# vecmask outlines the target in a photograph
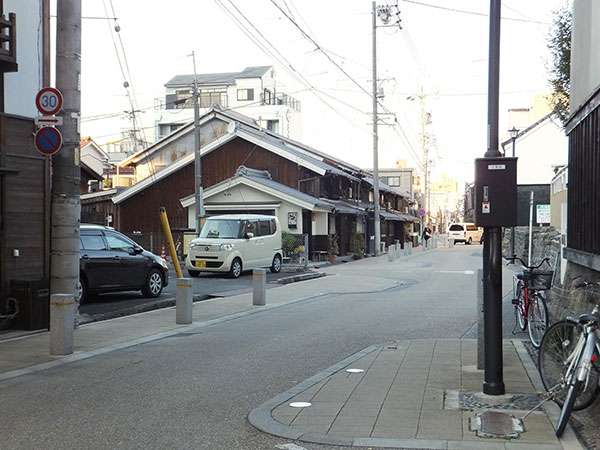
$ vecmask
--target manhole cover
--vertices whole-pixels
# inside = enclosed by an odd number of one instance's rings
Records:
[[[470,422],[470,427],[471,431],[476,431],[479,437],[502,437],[506,438],[511,437],[519,437],[519,434],[524,431],[524,429],[522,421],[506,413],[491,411],[484,411],[486,412],[472,416]]]
[[[310,407],[312,403],[308,402],[293,402],[289,404],[290,407],[299,408],[303,408]]]

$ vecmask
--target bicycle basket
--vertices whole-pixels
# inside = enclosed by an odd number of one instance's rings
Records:
[[[526,281],[528,289],[543,290],[547,290],[551,288],[553,276],[554,273],[551,271],[537,271],[532,273],[530,278]]]

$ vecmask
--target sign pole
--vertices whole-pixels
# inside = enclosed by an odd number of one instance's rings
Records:
[[[505,386],[503,380],[502,331],[502,265],[501,226],[485,226],[484,231],[483,269],[484,331],[484,360],[485,358],[483,393],[490,395],[505,395]],[[485,158],[495,158],[503,156],[498,149],[499,85],[500,44],[501,0],[490,0],[490,6],[488,104],[487,147]]]
[[[81,0],[62,0],[57,3],[56,54],[56,86],[64,95],[64,103],[62,113],[64,124],[62,130],[64,145],[62,151],[53,156],[53,166],[51,208],[51,278],[50,282],[51,294],[69,294],[79,298],[79,245],[80,199],[79,195],[80,183],[80,137],[79,133],[81,58]],[[40,107],[50,109],[45,113],[51,113],[59,106],[58,99],[52,89],[46,89],[39,99]]]

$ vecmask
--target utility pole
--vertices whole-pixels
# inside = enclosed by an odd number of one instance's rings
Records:
[[[425,96],[423,92],[423,87],[419,85],[419,89],[420,117],[420,127],[421,125],[420,135],[421,149],[423,157],[423,172],[424,190],[423,194],[424,198],[424,207],[425,213],[423,226],[427,225],[430,219],[429,214],[430,203],[429,194],[429,161],[427,139],[425,132],[425,124],[426,120],[425,111]]]
[[[198,97],[198,87],[196,71],[195,56],[194,51],[189,55],[193,57],[194,77],[193,102],[194,110],[194,138],[195,160],[195,194],[196,228],[196,235],[198,236],[200,232],[202,223],[201,223],[204,213],[202,179],[201,153],[200,142],[199,110]]]
[[[483,393],[490,395],[502,395],[506,392],[503,378],[502,337],[502,257],[501,226],[488,226],[484,228],[483,271],[484,331],[484,374]],[[500,42],[501,0],[490,0],[490,7],[488,104],[487,145],[486,158],[495,158],[503,156],[498,149],[499,86]]]
[[[375,0],[372,3],[372,95],[373,147],[373,185],[374,193],[373,197],[374,203],[374,217],[375,239],[375,256],[380,255],[381,239],[380,221],[379,188],[378,152],[378,137],[377,86],[377,71],[376,48],[376,23],[377,13]]]
[[[50,269],[51,281],[50,286],[52,294],[73,294],[76,299],[78,295],[79,271],[80,171],[80,139],[79,126],[81,95],[80,89],[81,75],[81,0],[61,0],[57,4],[56,59],[56,86],[63,96],[63,109],[59,114],[63,116],[63,124],[61,128],[63,139],[62,149],[53,156],[53,167],[51,205],[51,218]]]

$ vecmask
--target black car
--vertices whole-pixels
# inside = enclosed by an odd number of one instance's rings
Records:
[[[163,287],[168,286],[168,267],[166,261],[157,255],[145,250],[131,239],[109,227],[95,225],[81,224],[80,229],[80,290],[79,294],[80,302],[84,301],[91,296],[98,293],[137,290],[141,290],[143,295],[147,297],[157,297],[161,294]]]

